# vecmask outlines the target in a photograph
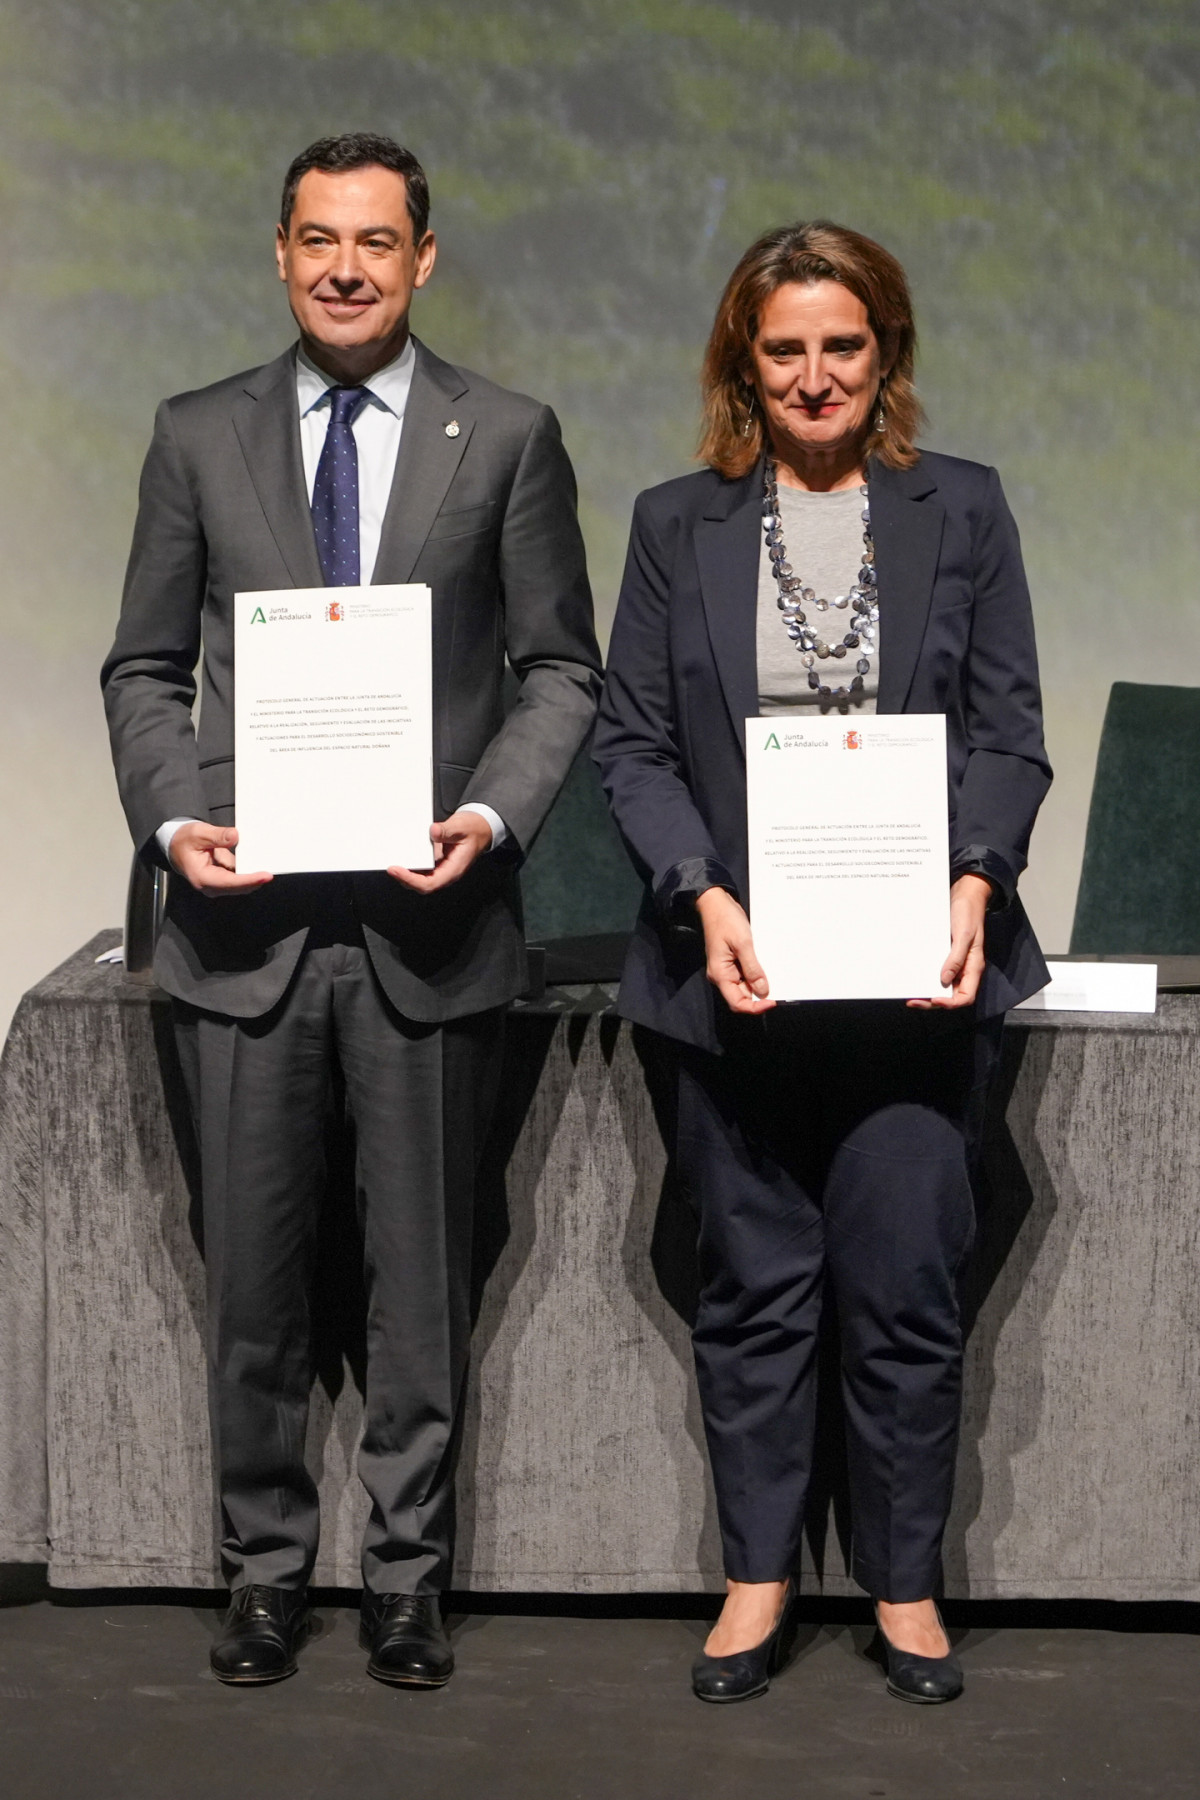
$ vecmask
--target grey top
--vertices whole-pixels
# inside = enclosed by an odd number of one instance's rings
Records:
[[[812,493],[780,484],[778,489],[784,541],[792,568],[819,597],[829,600],[846,595],[857,577],[863,547],[862,496],[859,487],[827,493]],[[778,605],[778,590],[763,539],[760,549],[757,612],[757,658],[760,715],[811,708],[845,711],[859,716],[875,713],[878,687],[880,635],[877,627],[875,649],[866,651],[872,666],[860,694],[839,702],[821,696],[808,685],[808,672],[794,643],[787,634]],[[806,617],[831,645],[841,642],[850,627],[851,610],[831,607],[825,613],[806,606]],[[834,689],[850,685],[861,651],[847,651],[845,658],[819,658],[814,666],[823,683]]]

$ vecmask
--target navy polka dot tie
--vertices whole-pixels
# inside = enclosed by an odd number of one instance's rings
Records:
[[[315,479],[311,505],[317,547],[326,586],[359,585],[360,576],[358,458],[352,424],[368,395],[365,387],[332,386],[330,390],[330,418]]]

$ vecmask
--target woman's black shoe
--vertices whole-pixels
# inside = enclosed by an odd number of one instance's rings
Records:
[[[953,1700],[961,1694],[964,1685],[961,1665],[952,1651],[941,1658],[928,1658],[898,1649],[887,1638],[876,1611],[876,1620],[882,1660],[886,1669],[888,1691],[899,1699],[920,1704],[939,1704]],[[942,1624],[941,1615],[938,1611],[938,1622]]]
[[[695,1660],[692,1671],[693,1691],[699,1699],[712,1703],[727,1703],[745,1700],[765,1693],[782,1660],[787,1626],[790,1620],[794,1593],[789,1582],[778,1620],[767,1638],[751,1649],[722,1657],[710,1656],[702,1652]]]
[[[308,1634],[311,1622],[307,1591],[252,1584],[234,1591],[221,1633],[210,1651],[210,1664],[215,1677],[230,1685],[263,1685],[283,1679],[296,1671],[296,1653]]]

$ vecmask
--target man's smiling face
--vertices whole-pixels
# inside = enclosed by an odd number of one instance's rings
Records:
[[[414,244],[404,177],[377,164],[337,174],[310,169],[299,182],[287,235],[278,229],[276,251],[280,278],[286,282],[290,307],[309,350],[336,375],[363,378],[399,353],[407,337],[407,320],[413,293],[429,278],[437,252],[432,232]]]

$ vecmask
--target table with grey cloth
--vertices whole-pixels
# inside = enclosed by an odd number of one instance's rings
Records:
[[[1200,1333],[1197,1329],[1200,996],[1164,995],[1155,1016],[1022,1013],[1009,1018],[982,1179],[957,1496],[945,1549],[950,1595],[1200,1599]],[[477,1232],[479,1309],[461,1476],[455,1586],[478,1591],[660,1592],[720,1588],[720,1556],[686,1325],[695,1290],[694,1223],[670,1180],[654,1105],[660,1101],[648,1044],[612,1013],[610,988],[560,990],[511,1014],[501,1113],[480,1190]],[[210,1586],[219,1582],[202,1345],[203,1283],[186,1137],[163,996],[94,957],[118,939],[103,932],[21,1001],[0,1065],[0,1561],[43,1561],[55,1586]],[[331,1126],[332,1166],[319,1263],[321,1325],[308,1449],[324,1512],[318,1584],[355,1587],[365,1500],[354,1471],[362,1361],[353,1207],[343,1138]],[[836,1380],[822,1390],[822,1484],[811,1500],[804,1583],[849,1593]]]

